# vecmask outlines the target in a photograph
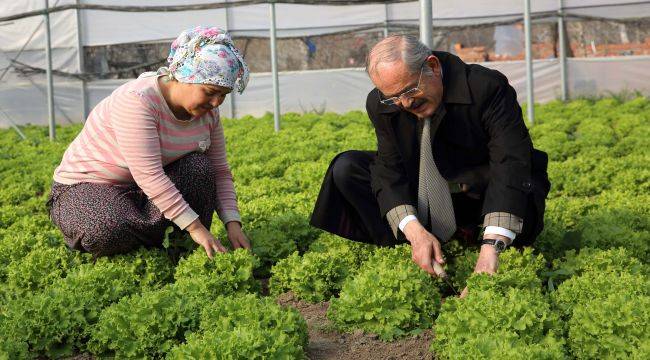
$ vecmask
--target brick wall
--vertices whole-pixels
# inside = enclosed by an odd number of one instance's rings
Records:
[[[617,56],[642,55],[650,55],[650,36],[641,43],[636,43],[632,42],[624,44],[620,43],[604,44],[585,44],[573,42],[570,45],[572,57],[594,57]],[[466,62],[502,61],[517,60],[525,60],[525,55],[523,52],[515,56],[497,54],[491,51],[486,50],[485,46],[465,47],[459,43],[455,43],[454,48],[457,55]],[[533,58],[540,59],[555,58],[557,55],[555,44],[549,43],[533,43]]]

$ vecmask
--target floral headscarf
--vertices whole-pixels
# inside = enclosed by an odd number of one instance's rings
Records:
[[[220,28],[198,26],[194,28],[183,31],[173,43],[167,60],[169,64],[168,68],[161,68],[158,73],[168,73],[174,78],[183,83],[218,85],[232,89],[242,93],[246,86],[249,78],[249,69],[241,54],[234,44],[229,34]]]

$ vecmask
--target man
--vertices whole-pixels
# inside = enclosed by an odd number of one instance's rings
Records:
[[[452,54],[430,50],[413,36],[390,36],[375,45],[368,56],[367,71],[376,88],[368,94],[366,108],[377,134],[377,152],[349,151],[336,156],[328,170],[311,219],[312,225],[348,239],[388,246],[406,241],[411,244],[413,262],[434,276],[434,262],[444,263],[441,245],[453,236],[482,244],[475,272],[495,273],[498,266],[498,254],[511,244],[518,246],[531,245],[542,229],[545,199],[550,187],[546,170],[548,161],[545,153],[534,149],[513,89],[503,74],[478,65],[466,64]],[[484,230],[479,241],[480,226]]]

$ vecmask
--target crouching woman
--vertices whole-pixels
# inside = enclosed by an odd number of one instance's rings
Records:
[[[249,73],[246,63],[227,32],[217,28],[198,27],[183,32],[172,44],[167,67],[148,73],[119,87],[92,110],[81,132],[69,146],[56,170],[48,204],[51,219],[60,229],[68,246],[73,249],[89,252],[98,257],[128,252],[141,246],[158,247],[162,245],[166,228],[172,224],[189,233],[194,241],[204,248],[209,256],[226,250],[209,231],[214,211],[226,225],[228,237],[234,248],[251,248],[242,230],[232,175],[227,161],[223,130],[219,117],[218,107],[232,90],[243,91],[247,84]]]

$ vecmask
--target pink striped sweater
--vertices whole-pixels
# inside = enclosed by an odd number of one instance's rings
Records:
[[[64,184],[73,184],[83,182],[122,184],[135,182],[160,210],[162,214],[183,229],[198,217],[163,170],[164,166],[192,152],[206,152],[216,171],[218,214],[223,222],[240,221],[232,175],[227,161],[224,134],[217,109],[189,122],[183,122],[176,119],[163,97],[157,82],[157,76],[149,76],[130,81],[116,89],[111,95],[100,102],[91,112],[82,130],[65,152],[61,163],[54,172],[54,181]]]

